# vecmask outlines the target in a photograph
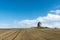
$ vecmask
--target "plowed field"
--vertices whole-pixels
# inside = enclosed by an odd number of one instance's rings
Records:
[[[6,29],[0,29],[0,40],[60,40],[60,29],[35,29],[31,28],[29,29],[8,29],[10,30]]]

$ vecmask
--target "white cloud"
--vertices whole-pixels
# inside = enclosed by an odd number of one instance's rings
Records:
[[[50,12],[56,12],[52,10],[51,10]]]
[[[25,28],[33,26],[37,25],[36,24],[36,20],[21,20],[23,21],[19,21],[18,24],[20,26]]]
[[[53,12],[57,14],[60,14],[60,10],[52,10],[49,12],[53,13]]]
[[[9,27],[10,24],[3,23],[5,24],[0,24],[0,28],[10,28],[10,25]]]
[[[25,27],[23,28],[35,26],[38,24],[36,23],[40,21],[42,24],[44,26],[53,27],[51,28],[55,27],[59,27],[60,25],[59,26],[60,22],[60,15],[50,14],[46,15],[48,16],[39,17],[35,19],[31,20],[25,20],[19,21],[16,23],[20,26]]]
[[[48,20],[60,20],[60,15],[48,14],[47,16],[41,17],[38,19],[45,20],[46,22],[46,20],[50,21]]]
[[[54,11],[49,11],[51,12],[46,15],[48,16],[45,16],[41,17],[41,16],[35,19],[29,20],[27,20],[15,21],[11,24],[0,24],[0,28],[29,28],[33,26],[37,26],[37,22],[41,21],[39,22],[41,22],[43,26],[47,26],[52,28],[57,27],[59,27],[60,29],[60,14],[59,16],[60,10],[52,10]],[[54,12],[57,14],[52,14]]]
[[[60,14],[60,10],[58,10],[54,11],[58,14]]]

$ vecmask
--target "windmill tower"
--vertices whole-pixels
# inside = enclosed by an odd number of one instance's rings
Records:
[[[40,28],[41,26],[41,22],[38,22],[37,27]]]

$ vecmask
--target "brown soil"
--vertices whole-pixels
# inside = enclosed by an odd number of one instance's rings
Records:
[[[0,32],[0,40],[60,40],[60,29],[37,29],[32,28],[28,29],[11,29],[9,30],[5,29],[1,29]]]

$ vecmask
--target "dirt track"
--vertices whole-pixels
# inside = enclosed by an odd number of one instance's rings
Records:
[[[12,29],[8,30],[4,29],[6,30],[0,30],[0,40],[60,40],[60,29]]]

